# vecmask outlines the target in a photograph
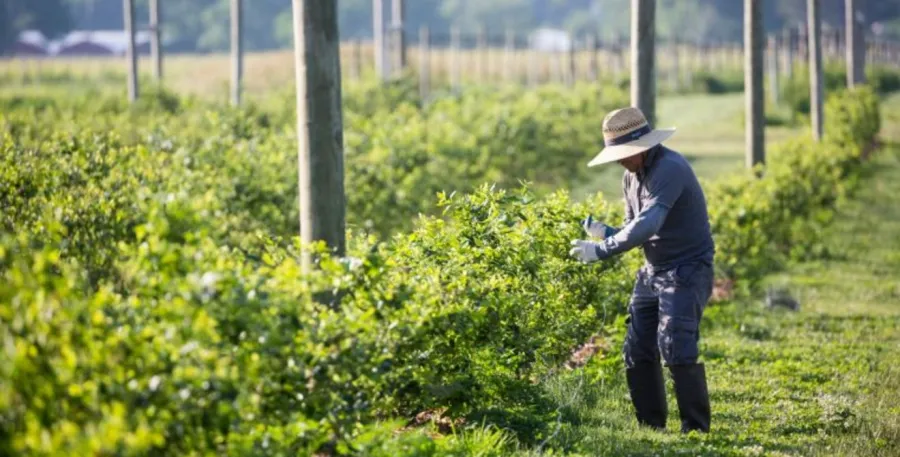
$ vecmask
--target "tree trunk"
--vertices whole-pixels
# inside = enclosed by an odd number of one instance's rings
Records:
[[[656,74],[655,63],[655,0],[632,0],[631,23],[631,98],[632,106],[639,108],[651,124],[655,123]]]
[[[293,19],[296,78],[296,88],[301,242],[305,244],[323,240],[335,256],[345,256],[345,210],[340,56],[337,0],[293,0]],[[305,272],[310,270],[311,256],[306,252],[300,261]]]
[[[745,86],[746,124],[746,166],[751,168],[764,163],[765,154],[764,145],[764,103],[763,80],[763,63],[762,56],[764,44],[763,40],[762,15],[762,0],[745,0],[744,5]]]

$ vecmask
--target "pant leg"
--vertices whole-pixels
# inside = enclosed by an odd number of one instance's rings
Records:
[[[651,362],[658,363],[660,358],[657,340],[657,330],[659,323],[659,300],[651,285],[651,278],[642,268],[637,274],[629,309],[628,324],[623,350],[624,361],[627,368],[632,368],[639,364]]]
[[[698,344],[700,336],[699,327],[703,312],[712,292],[714,278],[712,267],[705,263],[697,262],[682,265],[654,276],[652,283],[654,290],[659,294],[659,320],[657,334],[659,349],[666,366],[695,364],[699,356]]]

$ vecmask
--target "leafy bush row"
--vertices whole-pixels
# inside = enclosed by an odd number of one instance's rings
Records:
[[[780,86],[781,96],[784,103],[788,106],[795,121],[799,121],[808,117],[810,112],[810,86],[809,65],[802,64],[796,66],[790,76],[781,77]],[[900,90],[900,73],[896,68],[880,65],[868,65],[866,71],[867,85],[873,89],[877,94],[887,94]],[[824,93],[832,93],[846,88],[846,69],[845,65],[834,63],[826,63],[823,68]]]
[[[345,158],[349,225],[383,236],[411,228],[411,221],[419,214],[434,214],[437,192],[469,191],[485,181],[507,188],[526,180],[542,193],[586,177],[588,171],[582,166],[602,144],[601,120],[605,112],[627,103],[624,92],[593,85],[574,88],[545,87],[533,91],[479,90],[441,97],[425,105],[401,87],[373,103],[375,90],[363,85],[348,90],[345,117]],[[0,127],[11,133],[13,149],[6,154],[13,161],[23,160],[18,156],[30,150],[34,160],[60,160],[55,145],[111,133],[124,146],[144,147],[169,156],[172,179],[193,194],[211,192],[227,203],[223,211],[233,210],[238,219],[249,213],[253,216],[237,225],[240,232],[261,228],[285,236],[296,233],[298,217],[293,97],[287,97],[262,105],[251,105],[240,110],[179,98],[163,93],[146,96],[135,108],[120,99],[93,93],[73,97],[52,93],[33,101],[15,97],[5,99]],[[129,169],[129,163],[116,168]]]
[[[522,441],[543,439],[547,402],[539,383],[565,363],[572,348],[608,326],[619,326],[640,255],[636,252],[585,267],[567,256],[569,240],[582,235],[578,222],[586,213],[607,214],[613,223],[621,222],[621,210],[598,198],[576,203],[560,192],[540,198],[529,189],[479,188],[472,192],[440,196],[440,214],[419,219],[412,230],[383,243],[356,231],[350,233],[351,259],[330,258],[323,246],[300,246],[256,225],[246,225],[243,239],[234,239],[230,230],[266,217],[255,201],[220,200],[218,193],[243,169],[184,152],[163,142],[247,149],[247,160],[258,153],[252,140],[171,136],[166,125],[138,146],[115,143],[111,138],[90,136],[70,145],[37,132],[5,137],[3,171],[13,184],[2,189],[3,204],[12,208],[0,249],[0,451],[9,455],[307,455],[316,452],[349,454],[380,446],[388,456],[463,451],[451,440],[427,447],[428,440],[386,437],[385,422],[393,429],[420,411],[445,411],[447,415],[502,424],[521,431]],[[871,90],[859,89],[838,94],[828,102],[827,141],[796,140],[773,154],[760,179],[744,175],[707,185],[720,272],[750,282],[782,259],[814,247],[820,219],[848,189],[855,165],[879,128],[877,99]],[[314,249],[319,259],[316,271],[302,275],[297,259],[300,249]],[[72,166],[53,170],[54,157],[64,157]],[[234,114],[209,115],[227,125]],[[258,189],[260,197],[281,191]]]
[[[819,143],[808,137],[791,139],[770,153],[760,179],[748,174],[707,184],[707,194],[710,201],[710,215],[718,251],[717,266],[725,276],[744,280],[748,285],[786,259],[827,254],[827,247],[818,242],[818,234],[831,218],[835,204],[853,188],[858,164],[865,150],[870,147],[880,128],[880,116],[877,97],[873,90],[867,87],[837,92],[830,97],[825,108],[825,138]]]

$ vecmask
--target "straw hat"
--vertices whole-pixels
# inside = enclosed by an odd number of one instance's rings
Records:
[[[593,159],[587,164],[590,167],[616,161],[639,154],[663,142],[674,134],[675,129],[652,129],[641,110],[633,107],[629,107],[610,112],[605,118],[602,126],[605,144],[604,149]]]

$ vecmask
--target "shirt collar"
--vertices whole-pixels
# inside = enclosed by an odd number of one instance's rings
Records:
[[[639,177],[643,178],[649,172],[651,168],[662,153],[662,145],[658,145],[651,148],[648,152],[642,165],[642,167],[637,173]]]

